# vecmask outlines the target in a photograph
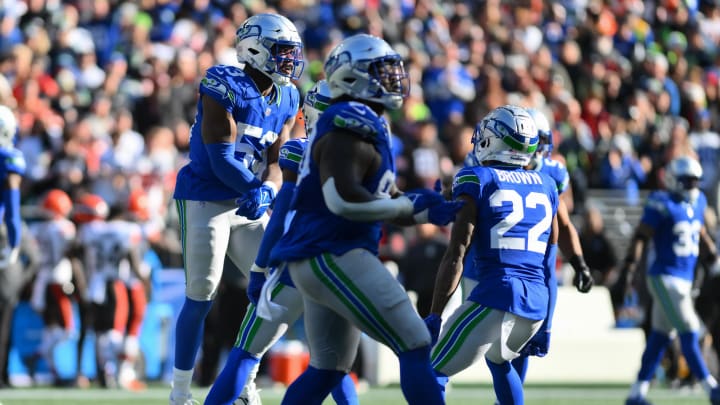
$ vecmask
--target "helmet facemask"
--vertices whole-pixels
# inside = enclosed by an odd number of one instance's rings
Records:
[[[537,167],[544,158],[549,158],[553,149],[552,137],[552,133],[539,130],[538,132],[539,138],[538,148],[533,155],[531,163],[533,167]]]
[[[371,87],[376,86],[376,98],[390,98],[390,103],[389,108],[398,108],[402,105],[403,99],[409,95],[410,88],[409,75],[405,72],[403,63],[399,55],[392,55],[376,60],[369,64],[368,69],[368,73],[371,79]]]
[[[326,81],[322,80],[314,85],[308,92],[305,97],[303,104],[303,114],[306,133],[309,137],[316,126],[321,114],[328,108],[331,100],[330,92]]]
[[[396,109],[401,107],[404,99],[410,93],[410,83],[401,58],[384,40],[365,34],[359,34],[346,39],[332,50],[325,63],[324,68],[333,98],[345,96],[364,101],[378,104],[390,109]]]
[[[702,168],[697,160],[687,157],[681,157],[673,160],[669,163],[665,173],[665,185],[667,190],[683,199],[686,202],[694,203],[700,195],[699,184],[702,173]]]
[[[303,47],[301,40],[294,25],[283,16],[268,14],[259,14],[248,19],[236,32],[236,47],[239,62],[247,64],[263,73],[270,78],[277,84],[286,84],[293,80],[299,79],[304,69],[304,63],[302,51]]]

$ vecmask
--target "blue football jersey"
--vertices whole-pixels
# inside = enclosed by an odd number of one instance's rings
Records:
[[[539,171],[546,174],[554,180],[557,186],[557,191],[560,195],[568,189],[570,181],[569,174],[565,166],[561,162],[545,157],[539,161],[534,170]]]
[[[0,181],[5,181],[9,173],[15,173],[23,176],[26,171],[26,162],[23,154],[19,149],[13,148],[0,148]]]
[[[557,211],[558,197],[555,181],[543,173],[521,169],[476,166],[461,169],[455,177],[453,185],[453,196],[456,200],[461,194],[473,198],[477,207],[476,225],[469,250],[470,263],[466,263],[475,273],[480,284],[470,293],[469,299],[483,305],[533,319],[543,319],[547,312],[548,297],[543,260],[548,244],[553,218]]]
[[[547,158],[543,158],[533,170],[538,171],[547,175],[554,180],[557,187],[557,193],[561,194],[567,190],[569,186],[569,175],[565,166],[560,162]],[[464,269],[463,276],[473,280],[479,280],[479,276],[476,268],[472,264],[474,259],[472,251],[468,251],[464,260]],[[469,152],[464,162],[465,167],[471,167],[480,165],[472,152]]]
[[[696,201],[692,203],[676,199],[666,191],[656,191],[649,196],[645,205],[641,221],[654,229],[653,239],[655,254],[655,260],[648,270],[649,275],[671,275],[693,281],[696,262],[698,258],[700,231],[704,224],[704,214],[707,203],[705,195],[701,193]]]
[[[15,148],[0,148],[0,183],[5,184],[9,174],[14,173],[23,176],[26,171],[26,162],[23,153],[19,150]],[[4,199],[0,199],[0,218],[4,218],[6,207],[6,203]]]
[[[344,132],[356,135],[374,144],[382,159],[378,170],[363,183],[364,187],[378,198],[390,198],[389,192],[395,181],[395,167],[392,151],[391,135],[386,121],[365,105],[357,102],[345,102],[331,105],[319,118],[314,137],[310,140],[304,157],[296,188],[286,222],[285,234],[271,252],[271,262],[291,261],[314,257],[322,253],[328,252],[339,255],[356,248],[363,248],[376,254],[381,233],[381,222],[362,222],[352,221],[336,215],[329,211],[323,197],[318,166],[311,155],[312,144],[332,132]]]
[[[291,139],[284,143],[279,152],[279,161],[278,163],[281,169],[289,170],[297,174],[300,172],[300,164],[306,147],[308,143],[308,138],[294,138],[296,139]]]
[[[277,139],[285,123],[297,114],[300,100],[299,92],[294,85],[275,86],[275,98],[263,97],[252,80],[239,67],[220,65],[209,68],[199,86],[199,95],[211,97],[231,113],[237,125],[237,136],[235,146],[235,158],[248,168],[259,180],[267,165],[266,151]],[[179,199],[209,201],[230,199],[239,197],[239,193],[222,182],[213,172],[205,146],[202,140],[201,125],[203,114],[202,102],[199,98],[195,122],[191,128],[189,157],[191,161],[178,172],[174,198]]]

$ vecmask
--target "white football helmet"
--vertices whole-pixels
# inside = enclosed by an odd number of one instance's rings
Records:
[[[320,80],[308,91],[305,97],[302,109],[303,113],[306,132],[309,137],[311,130],[314,129],[320,116],[329,105],[331,98],[330,88],[325,80]]]
[[[333,98],[345,95],[352,98],[380,104],[387,108],[394,109],[401,107],[404,99],[409,93],[410,85],[408,76],[404,69],[402,58],[389,44],[382,39],[368,34],[356,34],[345,39],[330,52],[324,66],[327,81]]]
[[[539,142],[538,147],[532,158],[532,162],[531,166],[537,167],[542,159],[545,157],[549,157],[553,148],[552,131],[547,117],[539,110],[532,108],[528,108],[527,111],[533,119],[538,129]]]
[[[476,127],[472,137],[473,151],[477,162],[497,161],[514,166],[526,166],[537,149],[539,141],[538,131],[535,122],[527,111],[523,108],[511,105],[505,105],[490,112]]]
[[[236,47],[238,61],[249,65],[265,74],[278,84],[288,84],[291,79],[296,80],[300,77],[304,68],[304,64],[302,51],[303,47],[301,38],[294,24],[287,18],[278,14],[265,13],[255,15],[247,19],[236,32]]]
[[[685,201],[692,202],[696,201],[700,193],[699,187],[699,181],[703,173],[702,167],[698,161],[688,156],[676,158],[669,162],[665,170],[664,179],[665,185],[667,190],[682,197]]]
[[[18,127],[17,120],[12,110],[6,106],[0,105],[0,147],[7,148],[13,147]]]

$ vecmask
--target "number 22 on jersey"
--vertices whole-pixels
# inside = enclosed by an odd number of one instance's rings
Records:
[[[547,243],[539,239],[552,225],[552,205],[547,195],[539,192],[531,192],[524,198],[518,191],[511,189],[498,189],[489,198],[490,207],[502,207],[506,202],[511,204],[512,210],[507,216],[491,228],[491,249],[502,249],[525,250],[541,254],[545,254]],[[543,208],[543,213],[539,220],[528,230],[526,238],[505,236],[508,231],[526,219],[526,208],[534,209],[539,207]]]

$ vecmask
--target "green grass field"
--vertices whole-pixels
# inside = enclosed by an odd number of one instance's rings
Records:
[[[166,405],[169,389],[165,387],[153,387],[141,393],[131,393],[126,391],[93,389],[86,390],[70,389],[49,389],[41,388],[0,390],[0,405],[81,405],[85,404],[110,405],[130,404],[141,405]],[[623,404],[628,387],[591,386],[531,386],[526,389],[526,405],[594,405]],[[707,404],[708,400],[700,389],[670,390],[662,388],[652,388],[649,397],[656,405],[678,405]],[[490,386],[453,386],[447,396],[447,405],[469,405],[492,404],[495,397]],[[400,389],[396,387],[370,389],[360,395],[361,404],[380,405],[395,405],[405,404]],[[271,388],[262,390],[263,405],[279,405],[285,389]],[[198,399],[203,399],[208,389],[194,389]],[[334,404],[329,399],[325,404]]]

